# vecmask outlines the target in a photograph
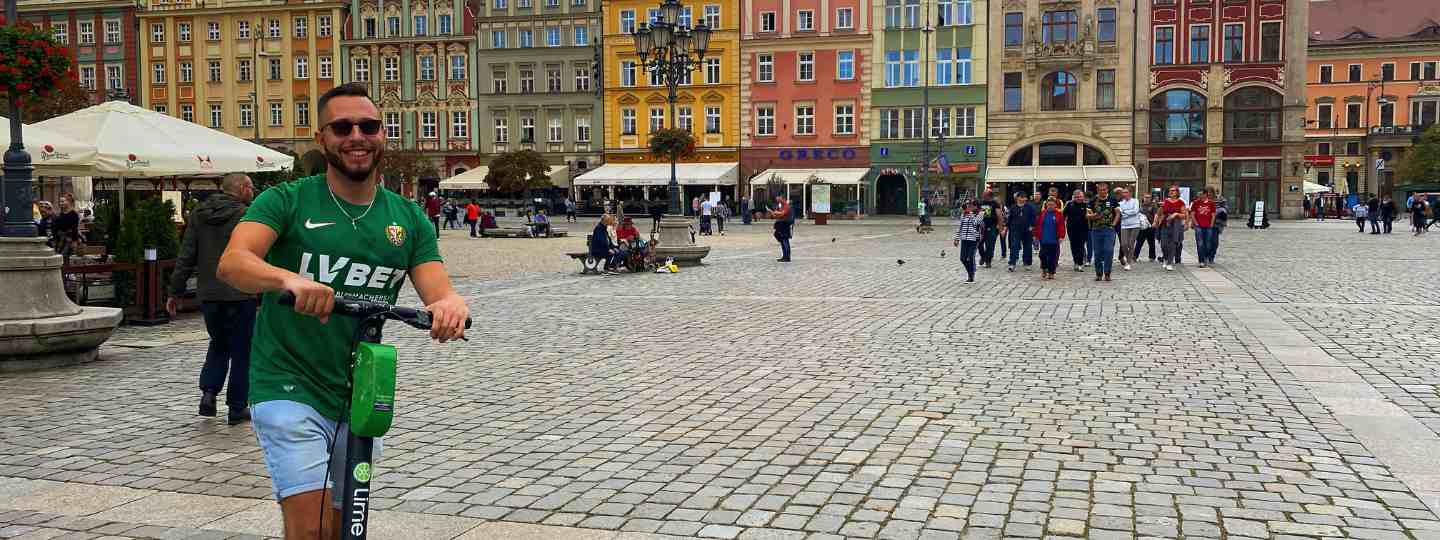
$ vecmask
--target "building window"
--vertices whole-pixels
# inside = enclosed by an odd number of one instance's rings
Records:
[[[518,48],[533,48],[533,34],[531,30],[521,30],[517,32],[518,40]]]
[[[918,28],[920,25],[920,0],[904,0],[904,24],[906,28]]]
[[[92,22],[79,22],[78,25],[79,43],[83,45],[93,45],[95,42],[94,27]]]
[[[166,84],[166,65],[163,63],[156,63],[152,65],[152,83],[157,84]]]
[[[1151,99],[1150,126],[1150,142],[1157,144],[1204,144],[1206,140],[1206,97],[1202,94],[1186,89],[1174,89],[1162,93]]]
[[[1323,129],[1330,129],[1334,126],[1333,109],[1333,104],[1317,104],[1316,111],[1316,123],[1318,128]]]
[[[1157,65],[1169,65],[1174,63],[1174,35],[1175,29],[1172,27],[1160,27],[1154,29],[1154,63]]]
[[[297,56],[295,59],[295,79],[309,79],[309,66],[308,57],[302,56]]]
[[[842,50],[837,52],[837,67],[836,78],[840,80],[854,80],[855,53],[851,50]]]
[[[492,49],[502,49],[506,48],[506,32],[502,30],[491,31],[492,37]]]
[[[272,102],[269,107],[270,111],[270,126],[283,126],[283,104],[274,102]]]
[[[932,138],[942,138],[949,135],[950,123],[950,109],[945,107],[931,108],[930,130]]]
[[[1351,129],[1357,129],[1361,127],[1362,115],[1362,107],[1360,103],[1346,103],[1346,128]]]
[[[1410,62],[1409,65],[1410,80],[1421,80],[1421,62]]]
[[[194,122],[194,106],[191,104],[181,104],[181,119],[187,122]]]
[[[297,126],[310,126],[309,111],[309,103],[302,98],[302,100],[295,103],[296,110],[295,121]]]
[[[1017,72],[1003,74],[1004,101],[1003,108],[1005,112],[1017,112],[1021,110],[1022,106],[1022,74]]]
[[[1210,62],[1210,25],[1192,25],[1190,28],[1190,45],[1189,62],[1193,64],[1205,64]]]
[[[635,12],[632,10],[622,10],[620,13],[620,28],[622,33],[631,34],[635,32]]]
[[[1317,143],[1317,155],[1331,155],[1331,143],[1326,142]]]
[[[95,67],[86,65],[79,68],[79,78],[80,86],[88,90],[95,90],[96,72]]]
[[[437,16],[437,33],[441,35],[449,35],[453,33],[452,16],[448,14],[441,14]]]
[[[1412,100],[1409,119],[1410,124],[1429,128],[1428,127],[1436,123],[1440,118],[1436,118],[1440,111],[1440,100],[1430,98],[1421,100]]]
[[[250,103],[242,103],[239,105],[240,115],[240,119],[239,123],[240,127],[253,127],[254,123],[254,112]]]
[[[1265,88],[1252,86],[1239,89],[1225,97],[1225,142],[1275,142],[1281,140],[1281,116],[1282,98],[1280,94]]]
[[[1319,83],[1333,83],[1333,66],[1327,65],[1321,65],[1319,72]]]
[[[466,56],[462,55],[452,55],[450,58],[450,80],[463,80],[467,78],[468,73],[468,69]]]
[[[1075,110],[1077,101],[1076,96],[1076,88],[1077,84],[1074,75],[1068,72],[1061,71],[1050,73],[1043,78],[1041,91],[1042,95],[1041,106],[1042,110]]]
[[[402,37],[401,19],[398,17],[386,17],[386,37]]]
[[[721,81],[721,62],[719,58],[706,58],[705,62],[706,84],[719,84]]]
[[[209,127],[220,129],[223,125],[223,106],[219,104],[210,104]]]
[[[120,90],[124,89],[123,67],[119,65],[105,65],[106,73],[106,88],[110,90]]]
[[[834,115],[834,133],[837,135],[851,135],[855,134],[855,106],[852,104],[836,104]]]
[[[496,117],[494,120],[494,143],[509,143],[508,119],[503,117]]]
[[[420,37],[428,36],[428,17],[424,15],[415,15],[413,18],[413,32],[415,36]]]
[[[797,105],[795,108],[795,134],[799,136],[807,136],[815,134],[815,110],[814,105]]]
[[[237,80],[241,82],[251,81],[253,77],[253,67],[250,59],[241,59],[237,61]]]
[[[465,139],[469,137],[468,128],[468,123],[469,113],[465,111],[452,111],[451,122],[451,137],[458,139]]]
[[[661,107],[651,107],[649,111],[649,131],[653,133],[665,128],[665,109]]]
[[[1437,78],[1437,66],[1437,62],[1426,62],[1424,65],[1424,78],[1427,80],[1433,80]]]
[[[1390,101],[1380,103],[1379,107],[1380,125],[1383,127],[1394,127],[1394,102]]]
[[[377,21],[373,18],[365,18],[363,21],[363,37],[367,39],[373,39],[377,37]]]
[[[246,40],[251,39],[251,31],[250,22],[245,20],[237,21],[237,38],[239,39]]]
[[[318,78],[323,79],[331,79],[333,76],[333,66],[331,56],[320,56],[318,59]]]
[[[299,38],[306,38],[308,33],[308,17],[304,16],[300,16],[298,17],[294,17],[292,22],[294,37]]]
[[[897,109],[882,109],[879,111],[880,119],[880,133],[879,137],[882,139],[896,139],[900,138],[900,111]]]
[[[719,5],[705,5],[703,8],[703,12],[706,25],[712,30],[719,29],[721,24],[721,11]]]
[[[547,69],[547,89],[549,93],[558,93],[562,91],[561,72],[560,68],[556,67]]]
[[[585,143],[590,141],[591,131],[591,119],[587,116],[578,116],[576,119],[576,142]]]
[[[1360,142],[1346,142],[1346,155],[1360,155]]]
[[[1113,43],[1116,41],[1117,29],[1117,12],[1115,8],[1101,8],[1097,10],[1098,20],[1098,25],[1097,40],[1102,43]]]
[[[1244,29],[1243,24],[1225,24],[1223,29],[1224,35],[1224,50],[1223,61],[1229,63],[1244,62]]]
[[[119,20],[107,20],[104,22],[105,34],[105,42],[108,44],[118,44],[122,42],[121,33],[121,25]]]
[[[434,111],[422,111],[420,115],[421,138],[432,139],[438,138],[438,114]]]
[[[584,26],[576,26],[573,31],[574,35],[574,42],[575,46],[584,46],[589,45],[588,32],[588,27]]]
[[[222,37],[221,32],[221,28],[218,22],[212,22],[207,22],[207,38],[211,41],[219,41]]]
[[[535,118],[532,116],[522,116],[520,120],[521,136],[520,143],[532,143],[536,142],[535,123]]]
[[[519,72],[519,79],[520,83],[519,90],[520,94],[527,94],[534,93],[534,72],[530,69],[521,69]]]
[[[494,10],[505,10],[508,8],[508,4],[507,0],[492,0],[492,6]]]
[[[839,8],[836,12],[836,29],[843,30],[850,30],[854,28],[853,15],[853,8]]]
[[[492,74],[492,93],[497,94],[503,94],[507,92],[507,73],[504,71],[494,71]]]
[[[1348,66],[1349,70],[1348,69],[1349,82],[1360,82],[1363,80],[1362,67],[1360,64],[1352,64]]]
[[[711,134],[720,134],[722,129],[721,118],[721,108],[718,106],[706,106],[706,133]]]
[[[1075,10],[1046,11],[1042,16],[1042,39],[1046,44],[1067,43],[1078,39],[1078,19]]]
[[[955,84],[971,84],[972,80],[972,50],[968,47],[955,48]]]
[[[590,69],[585,67],[577,67],[575,71],[575,90],[583,92],[590,91],[591,75]]]
[[[952,56],[953,50],[949,48],[940,48],[936,50],[936,56],[935,75],[933,80],[934,84],[943,86],[952,84],[954,66]]]
[[[546,43],[547,47],[560,47],[562,42],[561,30],[557,27],[546,28]]]
[[[756,136],[775,136],[775,110],[773,105],[756,105]]]
[[[798,81],[805,82],[809,82],[814,81],[815,71],[815,62],[814,53],[798,53],[798,69],[797,71]]]
[[[955,122],[953,130],[953,135],[959,137],[975,137],[975,126],[976,112],[975,107],[957,107],[955,110]]]
[[[632,108],[623,108],[621,111],[621,121],[622,135],[636,135],[637,122],[636,111]]]
[[[760,12],[760,23],[759,32],[775,32],[776,28],[776,17],[773,11]]]
[[[902,110],[902,138],[913,139],[921,138],[923,129],[922,123],[923,123],[922,109],[918,108],[907,108]]]
[[[268,64],[268,70],[269,80],[276,81],[281,80],[282,76],[282,66],[280,58],[270,58]]]
[[[282,34],[280,21],[277,19],[269,19],[267,29],[267,37],[271,39],[276,39],[280,38]]]
[[[814,31],[814,10],[799,10],[797,13],[797,20],[796,31],[804,32],[809,31]]]
[[[193,63],[186,61],[179,63],[179,82],[184,83],[189,83],[193,82]]]
[[[693,109],[689,106],[682,106],[678,108],[677,117],[677,123],[679,128],[688,132],[693,132]]]
[[[327,15],[317,16],[317,37],[329,37],[332,31],[331,16]]]
[[[1264,62],[1277,62],[1281,61],[1282,53],[1282,24],[1279,22],[1262,22],[1260,25],[1261,35],[1260,60]]]
[[[418,57],[419,65],[419,79],[423,81],[431,81],[435,80],[437,76],[435,62],[435,57],[432,55],[426,55]]]
[[[903,75],[903,85],[909,87],[914,87],[919,85],[920,76],[919,61],[919,50],[904,50],[903,55],[904,66]]]
[[[772,54],[757,54],[757,82],[774,82],[774,62]]]
[[[620,85],[626,87],[632,87],[636,85],[636,65],[634,61],[627,61],[629,60],[620,62]]]
[[[1096,108],[1102,110],[1110,110],[1116,108],[1116,70],[1112,69],[1105,69],[1096,71]]]
[[[68,25],[65,23],[51,23],[51,33],[56,43],[63,45],[68,44]],[[188,28],[188,23],[182,23],[182,28]]]
[[[885,7],[885,26],[888,30],[901,27],[901,0],[886,0]]]
[[[388,82],[399,81],[399,57],[387,56],[382,58],[382,80]]]
[[[400,126],[401,122],[400,112],[385,112],[383,118],[386,139],[398,140],[401,136]]]
[[[1384,63],[1381,67],[1381,79],[1384,81],[1395,81],[1395,64],[1391,63]]]
[[[192,25],[188,22],[177,23],[177,38],[179,42],[186,43],[190,42],[192,39]],[[61,44],[65,41],[61,40]]]
[[[370,81],[370,63],[368,58],[354,58],[352,66],[353,75],[353,79],[358,82],[366,82]]]
[[[1017,47],[1023,45],[1024,32],[1023,13],[1017,12],[1009,12],[1004,14],[1004,43],[1006,47]]]
[[[551,116],[548,121],[548,142],[557,143],[563,142],[563,120],[558,116]]]
[[[162,23],[155,23],[151,25],[151,43],[165,43],[165,25]]]
[[[221,62],[217,60],[210,60],[207,65],[208,69],[208,76],[207,80],[210,82],[215,83],[221,82],[222,78],[222,73]]]

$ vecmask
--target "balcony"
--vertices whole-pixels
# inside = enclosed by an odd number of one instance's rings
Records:
[[[1369,129],[1369,142],[1372,146],[1393,147],[1411,147],[1423,132],[1434,124],[1421,124],[1417,125],[1373,126]]]

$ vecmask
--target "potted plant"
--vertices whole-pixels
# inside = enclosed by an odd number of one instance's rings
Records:
[[[22,101],[29,101],[48,96],[64,78],[74,78],[73,65],[67,49],[56,43],[50,32],[19,21],[7,21],[0,15],[0,89],[7,95],[11,111],[18,110]]]

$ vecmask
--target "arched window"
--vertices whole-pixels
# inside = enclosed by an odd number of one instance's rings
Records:
[[[1067,141],[1051,141],[1023,147],[1014,152],[1008,160],[1007,165],[1012,166],[1030,166],[1034,165],[1045,166],[1102,165],[1108,165],[1108,160],[1103,152],[1094,146]]]
[[[1042,82],[1042,91],[1041,102],[1042,110],[1075,110],[1077,101],[1076,96],[1077,84],[1075,76],[1068,72],[1061,71],[1046,75]]]
[[[1174,89],[1162,93],[1151,99],[1150,128],[1150,142],[1158,144],[1205,144],[1206,108],[1206,96],[1187,89]]]
[[[1225,142],[1277,142],[1281,140],[1282,95],[1266,88],[1254,86],[1235,91],[1225,97]]]

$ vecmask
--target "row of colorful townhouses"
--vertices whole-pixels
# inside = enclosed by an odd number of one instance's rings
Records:
[[[670,166],[648,152],[648,137],[659,128],[680,127],[693,132],[698,150],[676,167],[687,200],[711,192],[763,200],[783,192],[807,204],[817,184],[827,184],[834,215],[914,214],[922,201],[946,207],[989,186],[999,192],[1091,189],[1096,182],[1133,187],[1143,194],[1175,184],[1190,192],[1211,186],[1247,212],[1258,202],[1275,218],[1300,216],[1306,180],[1351,193],[1393,189],[1393,171],[1419,127],[1440,116],[1440,49],[1439,2],[1412,0],[682,0],[681,25],[711,27],[710,43],[670,103],[667,86],[638,58],[633,32],[659,16],[660,0],[21,0],[21,19],[49,28],[76,52],[80,82],[100,99],[122,99],[295,154],[306,167],[324,163],[314,142],[317,98],[341,82],[365,82],[379,105],[391,150],[417,150],[441,172],[421,189],[474,189],[485,166],[500,153],[529,149],[546,156],[557,191],[581,202],[665,200]]]

